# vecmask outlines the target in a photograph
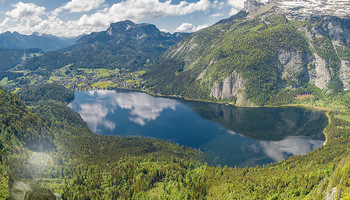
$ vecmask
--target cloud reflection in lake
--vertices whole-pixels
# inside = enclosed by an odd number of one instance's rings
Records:
[[[295,107],[265,108],[240,108],[228,105],[189,101],[185,101],[155,97],[142,93],[122,90],[115,91],[101,90],[86,92],[75,92],[76,98],[69,106],[80,114],[94,132],[98,134],[127,136],[134,135],[145,137],[157,138],[200,149],[204,152],[205,161],[210,165],[224,165],[240,167],[262,165],[288,158],[293,155],[301,155],[323,145],[325,139],[322,131],[329,122],[323,112]]]
[[[324,143],[324,141],[318,140],[314,140],[308,137],[300,136],[290,136],[280,141],[260,141],[259,143],[264,153],[275,161],[277,161],[288,158],[291,155],[302,155],[316,148],[321,147]]]
[[[90,91],[86,93],[92,97],[91,103],[85,101],[84,103],[74,102],[74,104],[70,105],[71,107],[76,106],[80,108],[76,110],[81,116],[90,126],[93,131],[97,132],[99,128],[97,127],[101,126],[110,130],[114,130],[116,128],[116,124],[106,118],[108,114],[114,113],[118,108],[129,110],[129,114],[128,118],[130,121],[143,126],[147,123],[158,118],[163,110],[167,109],[176,110],[177,101],[173,100],[161,98],[156,98],[146,94],[142,93],[121,92],[104,90],[97,91]]]

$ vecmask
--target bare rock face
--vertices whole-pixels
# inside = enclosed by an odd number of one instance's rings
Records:
[[[234,73],[229,77],[226,78],[220,83],[215,82],[213,86],[211,88],[211,96],[215,97],[217,99],[222,99],[226,98],[227,99],[231,97],[235,96],[240,92],[238,91],[242,90],[245,82],[244,78],[240,76],[240,74],[236,72],[232,72]]]
[[[249,13],[251,12],[255,12],[260,9],[260,6],[261,8],[264,4],[259,0],[246,0],[244,3],[244,8],[242,9]]]
[[[280,88],[292,88],[297,87],[308,80],[308,74],[306,65],[309,61],[310,58],[306,55],[299,52],[289,51],[281,49],[279,52],[278,56],[279,62],[277,66],[278,72],[279,73],[281,78],[287,80],[289,82],[282,84],[281,83],[277,86]]]
[[[340,67],[339,77],[343,83],[344,85],[344,90],[349,90],[350,88],[350,65],[349,61],[343,61],[342,59],[341,69]]]
[[[328,83],[331,81],[329,69],[327,67],[327,63],[320,57],[316,54],[314,54],[315,58],[315,61],[309,65],[310,69],[309,73],[309,77],[310,83],[315,84],[318,88],[322,89],[322,90],[327,88]]]

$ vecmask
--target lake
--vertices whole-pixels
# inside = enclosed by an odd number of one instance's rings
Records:
[[[255,108],[242,108],[228,105],[155,97],[144,93],[122,90],[101,90],[97,91],[83,91],[75,92],[75,100],[68,106],[78,112],[96,134],[126,136],[139,136],[163,139],[204,151],[205,160],[209,165],[234,166],[240,167],[262,165],[285,159],[291,156],[304,154],[323,145],[325,141],[323,130],[329,123],[323,111],[307,109],[299,107]]]

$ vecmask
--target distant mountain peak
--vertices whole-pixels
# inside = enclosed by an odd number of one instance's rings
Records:
[[[113,33],[123,31],[127,31],[131,28],[133,28],[137,25],[135,23],[129,20],[124,20],[126,21],[115,22],[117,23],[112,23],[108,29],[107,29],[106,33],[109,35],[113,35]]]
[[[126,21],[115,22],[117,23],[112,23],[105,33],[110,36],[114,36],[116,34],[128,33],[130,34],[132,32],[137,33],[138,36],[136,37],[140,37],[142,35],[157,35],[161,32],[160,31],[155,25],[146,23],[136,24],[133,22],[129,20],[124,20]]]

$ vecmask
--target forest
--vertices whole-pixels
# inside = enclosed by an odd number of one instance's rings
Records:
[[[329,119],[329,124],[324,131],[327,140],[325,145],[305,155],[297,156],[264,166],[240,168],[235,168],[224,166],[209,166],[203,162],[203,154],[198,150],[157,139],[134,137],[122,137],[97,135],[92,132],[78,114],[74,112],[66,106],[66,99],[56,98],[50,90],[56,90],[60,88],[47,85],[41,88],[46,93],[39,93],[35,87],[24,88],[19,94],[31,94],[30,109],[15,95],[0,88],[1,103],[0,114],[2,122],[1,130],[0,157],[1,161],[0,198],[7,199],[22,195],[38,199],[54,199],[55,195],[65,199],[293,199],[297,198],[310,199],[322,199],[331,194],[334,187],[336,199],[349,197],[350,151],[349,131],[350,127],[350,113],[347,104],[349,97],[348,93],[336,96],[331,95],[305,100],[294,98],[293,103],[317,107],[325,110]],[[22,183],[31,189],[18,188]],[[45,98],[34,98],[35,93]],[[310,94],[317,94],[311,90]]]

